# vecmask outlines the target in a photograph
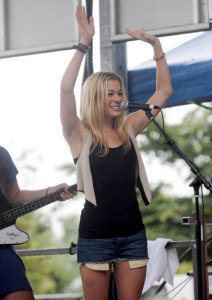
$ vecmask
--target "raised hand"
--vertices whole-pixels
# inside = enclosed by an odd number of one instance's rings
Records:
[[[88,22],[85,10],[85,6],[81,7],[81,5],[78,5],[76,9],[76,18],[81,35],[81,42],[86,44],[90,43],[91,40],[95,32],[94,21],[94,20],[93,16],[90,17]]]
[[[150,44],[151,44],[153,47],[156,42],[159,42],[159,40],[156,36],[152,35],[146,33],[144,29],[142,28],[139,30],[132,31],[127,28],[125,28],[125,32],[132,37],[136,39],[141,40]]]

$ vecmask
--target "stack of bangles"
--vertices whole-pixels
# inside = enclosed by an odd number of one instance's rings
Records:
[[[90,47],[84,44],[80,43],[77,45],[73,45],[71,49],[75,49],[85,54],[86,52],[90,50]]]

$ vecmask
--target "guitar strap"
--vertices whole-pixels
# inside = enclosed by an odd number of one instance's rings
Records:
[[[0,187],[2,192],[0,192],[0,211],[1,213],[2,209],[6,207],[10,207],[10,205],[7,199],[6,193],[5,192],[5,188],[1,182],[0,180]]]
[[[0,180],[0,185],[2,192],[7,199],[6,195],[5,190],[5,188],[1,182]]]
[[[0,191],[0,213],[12,207],[7,198],[5,191],[5,189],[2,183],[0,181],[0,187],[2,191],[1,193]]]

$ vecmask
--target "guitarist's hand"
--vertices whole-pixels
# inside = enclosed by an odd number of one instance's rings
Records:
[[[61,189],[65,189],[64,190],[61,194],[60,192],[60,197],[63,198],[59,200],[61,201],[64,201],[68,199],[72,198],[77,195],[77,190],[76,190],[72,192],[71,192],[68,190],[69,186],[67,184],[63,183],[58,185],[57,185],[53,187],[49,187],[47,191],[47,194],[53,193]]]

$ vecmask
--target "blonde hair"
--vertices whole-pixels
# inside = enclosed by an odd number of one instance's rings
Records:
[[[117,74],[113,72],[97,72],[88,77],[83,86],[82,93],[82,110],[81,119],[85,127],[90,131],[92,135],[93,149],[95,149],[98,144],[100,145],[102,156],[104,156],[108,153],[109,149],[107,145],[105,140],[102,126],[104,117],[104,104],[108,96],[107,84],[108,80],[117,80],[120,84],[121,89],[123,93],[123,100],[125,96],[123,82],[122,78]],[[130,148],[130,139],[128,134],[124,126],[125,114],[123,110],[121,115],[115,119],[114,124],[114,128],[117,132],[120,138],[123,142],[125,151],[128,151]]]

